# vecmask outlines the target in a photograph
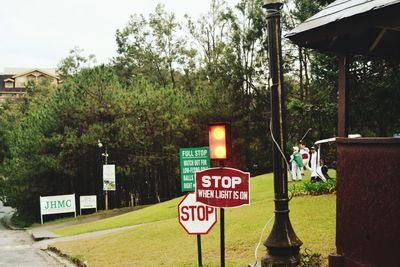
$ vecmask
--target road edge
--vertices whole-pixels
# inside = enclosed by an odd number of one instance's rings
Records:
[[[69,266],[73,266],[84,267],[89,267],[89,265],[85,262],[81,261],[80,259],[76,258],[64,253],[56,247],[49,245],[45,251],[44,249],[45,252],[54,257],[62,263],[64,263],[64,261],[66,261],[70,264],[74,264]]]

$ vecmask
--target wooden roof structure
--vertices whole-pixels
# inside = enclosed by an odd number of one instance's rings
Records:
[[[339,55],[339,68],[338,91],[339,95],[338,104],[338,137],[347,137],[348,133],[348,72],[349,64],[348,55],[356,54],[374,56],[389,59],[400,59],[400,0],[337,0],[329,5],[321,11],[308,19],[286,34],[285,37],[300,46],[325,51],[333,52]]]
[[[357,54],[399,60],[400,56],[400,0],[337,0],[292,30],[285,36],[299,46],[333,52],[339,56],[338,73],[338,116],[337,165],[336,246],[337,253],[329,255],[329,267],[336,267],[353,266],[357,267],[374,266],[394,266],[398,261],[396,250],[400,241],[398,213],[400,202],[398,191],[400,184],[398,179],[394,180],[389,180],[398,174],[397,165],[393,160],[397,160],[400,156],[400,138],[368,138],[352,139],[346,138],[348,134],[348,93],[351,88],[348,83],[349,63],[348,55]],[[376,218],[371,217],[372,214],[379,214]],[[373,183],[378,180],[378,184]]]
[[[321,11],[308,19],[289,32],[284,36],[299,46],[344,54],[360,54],[376,56],[386,58],[400,58],[400,0],[337,0],[329,5]]]

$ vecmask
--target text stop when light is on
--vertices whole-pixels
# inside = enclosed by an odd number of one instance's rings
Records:
[[[227,159],[229,155],[228,138],[228,129],[227,124],[223,123],[212,123],[208,125],[209,135],[210,158],[210,159],[215,160],[225,160]]]

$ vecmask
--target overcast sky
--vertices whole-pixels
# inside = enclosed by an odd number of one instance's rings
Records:
[[[117,0],[110,1],[102,0],[5,0],[1,1],[0,30],[1,35],[0,42],[0,73],[7,67],[24,67],[55,68],[62,58],[68,55],[69,50],[77,46],[84,49],[84,55],[95,54],[98,63],[105,63],[116,54],[115,31],[125,26],[131,14],[148,14],[154,10],[157,3],[163,3],[168,11],[175,13],[178,19],[182,19],[185,12],[194,18],[208,11],[211,0]],[[236,0],[226,0],[231,4],[239,2]]]

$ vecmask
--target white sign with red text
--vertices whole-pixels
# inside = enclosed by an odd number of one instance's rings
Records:
[[[208,206],[196,201],[196,197],[195,193],[188,193],[181,201],[178,206],[178,216],[179,222],[188,234],[207,234],[216,223],[217,221],[217,209],[213,207]]]
[[[250,205],[250,173],[241,171],[236,169],[223,167],[224,168],[212,168],[201,171],[195,172],[196,182],[196,199],[197,201],[210,206],[222,208],[235,207],[239,207],[245,205]]]

